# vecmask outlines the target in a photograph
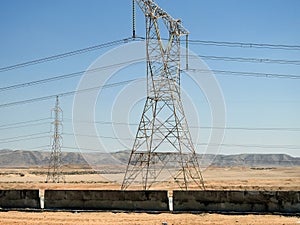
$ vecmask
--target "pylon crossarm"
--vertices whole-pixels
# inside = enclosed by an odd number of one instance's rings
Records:
[[[151,0],[136,0],[137,3],[145,15],[146,17],[150,17],[158,19],[158,18],[162,18],[168,28],[168,30],[172,31],[173,30],[178,32],[175,32],[179,35],[186,35],[189,33],[186,28],[183,27],[180,20],[176,19],[178,20],[173,19],[170,15],[161,8],[154,2]]]

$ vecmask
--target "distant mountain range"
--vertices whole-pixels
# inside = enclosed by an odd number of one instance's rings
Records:
[[[237,155],[198,155],[199,159],[201,165],[207,166],[206,163],[212,166],[221,167],[232,167],[236,166],[253,167],[273,167],[284,166],[288,167],[293,166],[300,166],[300,157],[295,157],[285,154],[239,154]],[[83,155],[77,152],[62,152],[62,163],[65,165],[86,165],[90,164],[97,165],[115,165],[117,161],[126,165],[131,151],[121,151],[109,154],[107,153],[86,153]],[[0,167],[22,167],[43,166],[47,166],[50,158],[50,152],[40,151],[12,150],[2,149],[4,150],[0,150]]]

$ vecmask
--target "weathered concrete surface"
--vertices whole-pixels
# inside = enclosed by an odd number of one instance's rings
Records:
[[[300,213],[300,191],[174,191],[173,194],[174,211],[203,211],[244,212],[269,212],[292,213]]]
[[[39,190],[0,190],[0,208],[8,209],[11,208],[34,208],[36,209],[40,208]]]
[[[169,209],[167,191],[131,191],[97,190],[45,190],[45,209],[58,209],[97,210],[113,210],[136,211],[168,211]]]

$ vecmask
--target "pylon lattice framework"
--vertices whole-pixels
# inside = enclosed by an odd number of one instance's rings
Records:
[[[49,163],[48,171],[47,175],[46,182],[51,182],[56,183],[65,182],[65,178],[62,172],[62,155],[61,151],[62,143],[62,110],[59,105],[59,100],[57,95],[56,100],[56,102],[55,106],[52,110],[52,114],[54,114],[54,121],[52,122],[54,130],[52,138],[52,145],[50,158]]]
[[[144,190],[149,189],[155,183],[166,179],[166,173],[183,189],[188,189],[189,185],[193,183],[199,187],[204,189],[204,184],[197,157],[192,141],[181,100],[180,87],[180,37],[188,35],[188,31],[183,27],[180,21],[174,19],[151,0],[135,0],[144,13],[146,18],[146,37],[147,71],[147,98],[129,160],[122,185],[122,189],[126,189],[133,184],[142,183]],[[159,23],[160,18],[170,34],[166,46],[161,39]]]

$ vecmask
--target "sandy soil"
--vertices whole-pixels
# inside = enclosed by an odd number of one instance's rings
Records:
[[[286,217],[274,215],[231,215],[209,214],[166,214],[168,213],[158,214],[132,213],[80,213],[58,212],[28,213],[30,212],[0,212],[0,225],[45,225],[52,224],[59,225],[57,224],[72,225],[76,224],[103,225],[101,224],[110,225],[162,225],[163,222],[167,222],[170,225],[198,225],[202,224],[206,225],[219,224],[234,225],[238,224],[265,225],[274,225],[279,224],[292,225],[300,224],[300,218],[292,217]]]
[[[251,168],[231,167],[229,168],[209,168],[203,173],[206,189],[215,190],[300,190],[300,167],[263,168]],[[45,183],[47,170],[43,168],[31,168],[29,169],[0,169],[0,189],[18,189],[22,188],[37,189],[120,189],[120,183],[114,181],[121,181],[122,174],[107,174],[103,175],[97,174],[93,174],[91,170],[76,168],[64,170],[69,173],[65,175],[66,183],[62,184]],[[154,189],[173,190],[179,187],[169,182],[164,182],[151,188]],[[91,173],[87,173],[87,171],[91,171]],[[194,187],[196,190],[198,187]]]
[[[274,215],[231,215],[209,214],[175,214],[167,213],[157,214],[135,213],[94,213],[48,212],[20,212],[10,211],[8,212],[0,212],[0,225],[16,224],[25,225],[68,224],[66,225],[80,224],[137,225],[160,225],[164,222],[168,222],[168,225],[211,224],[243,224],[264,225],[283,224],[287,225],[292,224],[300,224],[300,218]],[[247,168],[233,167],[231,168],[209,168],[203,174],[207,189],[219,190],[300,190],[300,167],[268,168]],[[66,183],[55,184],[51,183],[45,183],[46,175],[46,168],[0,169],[0,189],[86,189],[107,189],[105,190],[115,189],[120,190],[120,184],[112,182],[116,178],[120,178],[121,174],[107,174],[104,176],[87,172],[89,170],[81,168],[70,168],[66,169]],[[164,182],[152,189],[174,190],[179,188],[170,182]],[[108,178],[112,178],[110,182]]]

